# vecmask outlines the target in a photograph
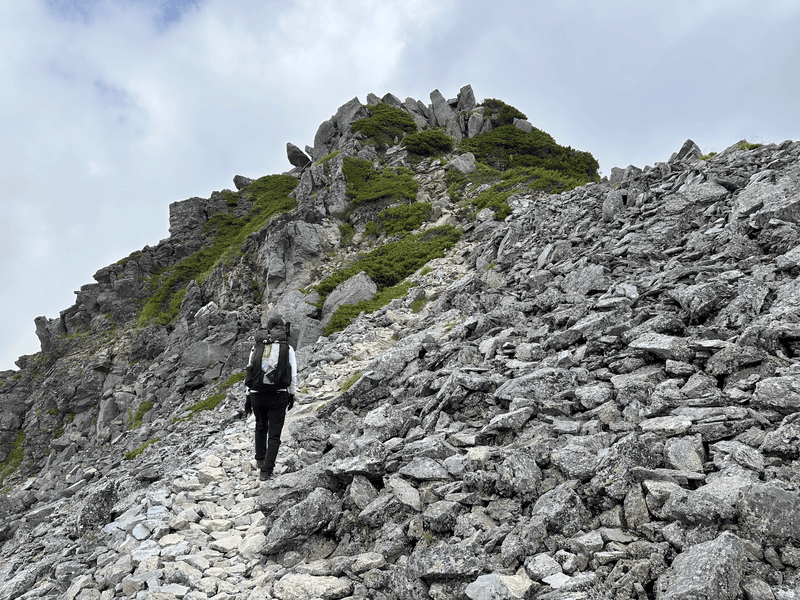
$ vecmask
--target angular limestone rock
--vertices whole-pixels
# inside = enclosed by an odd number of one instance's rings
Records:
[[[656,600],[666,600],[692,598],[699,600],[735,600],[738,596],[740,583],[742,579],[745,556],[742,541],[733,534],[726,532],[714,540],[693,546],[677,556],[669,570],[658,579],[656,586]]]

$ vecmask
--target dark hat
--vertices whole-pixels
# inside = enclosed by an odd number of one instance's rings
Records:
[[[272,315],[267,322],[266,329],[270,330],[277,326],[284,327],[287,325],[284,319],[281,315]]]

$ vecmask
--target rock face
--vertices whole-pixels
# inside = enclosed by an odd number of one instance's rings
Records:
[[[20,371],[0,373],[0,599],[265,599],[324,598],[417,599],[795,599],[800,581],[800,218],[800,143],[785,142],[742,151],[737,144],[706,161],[691,140],[665,163],[612,170],[610,179],[551,196],[515,190],[508,218],[496,222],[488,208],[469,221],[449,196],[444,160],[412,163],[399,145],[380,155],[348,129],[367,109],[354,98],[320,126],[309,153],[316,162],[294,171],[296,206],[249,234],[238,255],[221,260],[203,277],[186,285],[169,325],[138,322],[142,304],[181,261],[213,246],[207,223],[248,214],[257,182],[237,175],[236,188],[170,205],[170,238],[100,270],[59,318],[35,320],[43,352],[19,359]],[[459,226],[464,235],[454,248],[409,278],[409,293],[326,338],[322,326],[335,307],[373,297],[378,286],[363,273],[323,301],[313,287],[377,243],[366,239],[342,246],[342,220],[350,208],[342,167],[344,155],[410,168],[419,184],[418,201],[431,203],[431,223]],[[278,312],[290,321],[299,364],[297,405],[288,415],[274,477],[260,483],[253,454],[253,419],[241,415],[245,391],[241,378],[255,329]],[[368,103],[386,102],[411,114],[417,124],[475,136],[487,125],[467,85],[453,101],[432,92],[431,103],[370,95]],[[467,173],[476,160],[456,151],[446,156],[448,166]],[[482,186],[467,188],[464,200],[474,200]]]

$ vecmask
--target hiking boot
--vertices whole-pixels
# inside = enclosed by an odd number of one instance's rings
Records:
[[[271,478],[272,474],[272,471],[264,470],[260,470],[259,477],[260,481],[265,481]]]

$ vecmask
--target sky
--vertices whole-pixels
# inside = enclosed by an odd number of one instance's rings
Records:
[[[355,95],[364,103],[369,92],[428,101],[434,88],[450,99],[470,83],[478,100],[497,97],[519,109],[560,144],[593,153],[604,175],[613,167],[643,166],[666,160],[690,137],[706,152],[721,150],[741,139],[766,143],[800,138],[800,3],[795,0],[675,0],[667,3],[636,0],[382,0],[3,0],[0,4],[0,354],[0,370],[14,369],[18,357],[40,351],[33,321],[40,314],[52,319],[75,303],[74,293],[99,269],[168,236],[169,203],[230,187],[236,174],[254,178],[287,171],[286,142],[311,146],[318,126]]]

